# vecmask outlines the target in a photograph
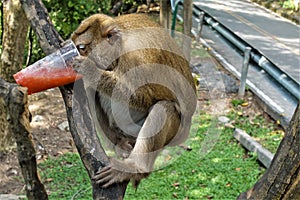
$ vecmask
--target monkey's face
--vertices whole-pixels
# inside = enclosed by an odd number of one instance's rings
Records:
[[[118,58],[120,50],[121,34],[118,28],[114,23],[113,19],[104,15],[98,14],[90,17],[83,21],[81,24],[73,34],[71,38],[75,44],[81,56],[87,57],[89,59],[98,64],[98,67],[104,69],[110,69],[113,62]]]

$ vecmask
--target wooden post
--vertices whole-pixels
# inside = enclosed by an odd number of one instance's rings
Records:
[[[169,27],[169,17],[170,7],[168,1],[170,0],[160,0],[160,23],[163,27],[168,29]]]
[[[193,1],[191,0],[184,0],[184,4],[183,19],[184,23],[183,32],[185,36],[184,38],[183,45],[183,52],[184,52],[187,59],[190,60],[191,48],[191,41],[192,33],[191,35],[192,23],[192,15]]]

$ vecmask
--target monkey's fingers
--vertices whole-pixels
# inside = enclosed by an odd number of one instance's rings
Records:
[[[78,73],[82,72],[81,71],[80,69],[82,68],[83,64],[83,63],[86,59],[85,57],[81,56],[77,56],[73,61],[72,66],[74,70]]]
[[[112,178],[110,181],[103,185],[101,186],[104,188],[106,188],[110,186],[115,183],[116,183]]]
[[[107,179],[110,179],[112,177],[113,171],[111,168],[112,167],[106,166],[108,167],[104,167],[103,169],[96,173],[94,177],[93,176],[93,180],[97,182],[98,183],[108,182],[107,181]]]
[[[104,168],[100,169],[96,172],[96,175],[100,175],[99,174],[109,170],[111,169],[111,165],[107,165],[109,166],[105,166]]]
[[[94,179],[98,178],[98,180],[101,179],[106,178],[104,177],[110,176],[113,172],[110,168],[109,170],[103,171],[102,171],[98,174],[95,176],[94,175]]]
[[[106,188],[111,185],[115,183],[116,182],[114,170],[110,168],[109,170],[105,169],[105,171],[102,171],[102,170],[97,174],[94,176],[93,180],[98,184],[102,185],[103,188]]]
[[[107,176],[97,177],[97,180],[95,180],[96,183],[102,185],[109,182],[113,179],[113,175],[111,174],[110,174]]]

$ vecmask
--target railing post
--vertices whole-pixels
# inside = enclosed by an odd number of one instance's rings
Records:
[[[178,9],[179,2],[176,2],[174,10],[172,19],[171,32],[171,36],[174,37],[175,36],[174,31],[175,31],[176,21],[177,17]]]
[[[205,13],[201,11],[200,13],[199,11],[198,20],[199,20],[198,25],[198,31],[197,40],[199,43],[200,36],[202,31],[204,18]]]
[[[164,28],[168,29],[169,27],[169,13],[170,9],[169,6],[169,2],[166,0],[160,0],[160,23]]]
[[[242,69],[241,76],[240,85],[238,93],[239,98],[240,97],[244,97],[246,84],[247,76],[248,72],[249,64],[250,57],[251,47],[246,47],[244,50],[244,56]]]

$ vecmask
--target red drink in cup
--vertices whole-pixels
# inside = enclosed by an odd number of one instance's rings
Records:
[[[22,86],[28,88],[28,94],[39,92],[47,89],[68,84],[73,82],[83,77],[76,73],[73,69],[71,65],[74,58],[79,55],[76,47],[73,42],[69,39],[62,48],[31,65],[15,74],[13,76],[17,83]]]

